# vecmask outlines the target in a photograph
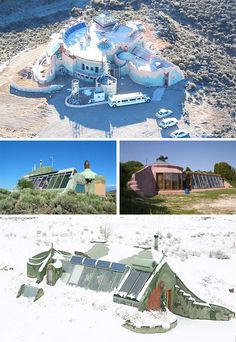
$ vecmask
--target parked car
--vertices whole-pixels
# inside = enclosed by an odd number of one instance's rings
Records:
[[[179,129],[177,130],[173,131],[175,132],[170,133],[170,136],[173,138],[180,138],[189,137],[190,133],[188,130],[184,129]]]
[[[163,119],[159,124],[160,127],[165,128],[171,127],[178,124],[178,120],[175,118],[165,118],[167,119]]]
[[[162,108],[163,109],[161,109],[154,115],[159,119],[160,119],[164,118],[173,114],[173,110],[172,112],[171,110]]]

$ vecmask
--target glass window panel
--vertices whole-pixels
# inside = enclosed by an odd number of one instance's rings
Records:
[[[94,290],[96,291],[101,290],[100,287],[105,274],[105,271],[102,269],[95,269],[95,270],[92,277],[90,282],[88,286],[90,288],[88,289]]]
[[[164,175],[164,189],[167,190],[171,190],[172,188],[172,174],[167,173],[165,174]]]
[[[194,174],[193,176],[192,174],[191,179],[191,185],[192,189],[195,189],[196,187]]]
[[[84,266],[84,269],[81,276],[78,284],[79,286],[84,288],[88,288],[88,287],[93,275],[93,272],[96,270],[93,268]]]
[[[214,177],[216,178],[216,186],[219,187],[220,185],[219,181],[219,177],[218,176]]]
[[[209,188],[210,186],[208,180],[208,176],[207,175],[203,175],[205,182],[205,188]]]
[[[58,175],[58,176],[54,184],[53,189],[55,189],[59,188],[64,176],[64,174],[60,175],[62,174]]]
[[[124,275],[124,273],[118,273],[114,274],[114,279],[111,286],[111,291],[118,287],[118,286],[120,283]]]
[[[183,178],[182,174],[178,174],[179,184],[179,189],[183,189]]]
[[[57,177],[57,175],[53,176],[52,177],[50,180],[50,181],[48,185],[48,189],[52,189],[56,181]]]
[[[113,289],[113,284],[117,275],[122,277],[122,273],[119,273],[107,270],[104,270],[104,276],[102,280],[102,282],[99,288],[99,291],[109,292],[110,291]]]
[[[216,188],[217,186],[217,178],[218,177],[214,176],[214,182]]]
[[[201,184],[199,175],[197,173],[196,175],[196,182],[198,190],[200,187],[201,189]]]
[[[212,175],[207,176],[209,177],[209,180],[210,188],[213,188],[214,187],[212,181]]]
[[[178,176],[180,175],[176,174],[172,174],[172,189],[176,189],[175,190],[179,189],[179,178]]]
[[[163,173],[158,173],[156,174],[157,180],[157,188],[158,190],[162,190],[163,188]]]
[[[62,182],[60,187],[63,188],[65,188],[67,185],[69,181],[71,174],[66,174]]]
[[[211,179],[213,187],[213,188],[216,187],[215,180],[215,176],[212,176]]]
[[[77,286],[80,278],[82,274],[83,270],[84,267],[80,265],[75,265],[73,268],[69,282],[69,284],[72,284]]]

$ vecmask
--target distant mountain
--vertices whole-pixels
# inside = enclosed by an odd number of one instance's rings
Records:
[[[114,185],[108,185],[106,188],[106,192],[116,192],[116,186]]]

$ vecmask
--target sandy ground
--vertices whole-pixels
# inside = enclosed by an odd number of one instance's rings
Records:
[[[217,137],[221,137],[222,127],[225,131],[225,137],[236,137],[236,123],[230,116],[227,112],[227,110],[223,109],[216,108],[208,103],[205,99],[202,103],[197,105],[192,103],[188,103],[188,101],[185,101],[185,109],[189,114],[190,124],[188,128],[192,135],[195,135],[199,137],[206,137],[212,134]],[[229,132],[227,135],[227,131]]]
[[[236,196],[224,195],[219,198],[220,199],[214,200],[207,200],[200,204],[195,204],[191,207],[194,209],[197,209],[198,211],[203,213],[204,211],[204,214],[212,214],[210,215],[219,214],[236,214]]]
[[[49,248],[52,241],[55,248],[71,251],[77,250],[86,251],[92,247],[91,240],[98,236],[102,237],[100,227],[107,227],[109,249],[103,259],[115,261],[136,254],[138,250],[133,247],[139,243],[147,245],[152,244],[153,235],[156,231],[160,236],[160,248],[165,250],[171,267],[192,291],[201,298],[209,302],[225,306],[234,310],[235,295],[230,293],[228,289],[234,287],[235,251],[235,218],[222,217],[218,218],[181,217],[177,220],[173,217],[152,218],[140,217],[126,217],[114,218],[106,216],[96,217],[96,223],[93,217],[89,216],[81,218],[75,217],[54,217],[49,216],[37,218],[0,218],[1,229],[0,234],[1,247],[0,252],[0,297],[2,311],[0,337],[3,342],[30,342],[33,338],[35,342],[61,341],[69,337],[75,339],[114,341],[147,342],[155,341],[166,342],[176,341],[207,342],[212,339],[216,342],[233,342],[235,333],[234,320],[228,322],[193,320],[178,317],[178,324],[176,328],[165,334],[148,334],[144,335],[133,333],[123,328],[124,318],[135,315],[136,309],[123,305],[112,303],[112,293],[100,293],[57,283],[55,287],[47,286],[44,281],[40,284],[44,289],[45,293],[43,297],[35,303],[22,297],[15,299],[16,294],[21,284],[26,283],[34,284],[34,280],[26,279],[26,262],[29,257]],[[228,259],[223,260],[209,257],[209,252],[221,251],[228,255]]]
[[[198,197],[194,197],[194,192],[192,198],[191,195],[187,197],[179,196],[177,199],[176,196],[168,196],[168,201],[164,204],[170,208],[177,205],[179,207],[187,210],[196,209],[199,214],[210,215],[219,215],[236,214],[236,195],[232,194],[222,194],[219,198],[215,199],[211,199]]]

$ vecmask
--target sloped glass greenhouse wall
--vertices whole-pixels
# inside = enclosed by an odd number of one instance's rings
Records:
[[[66,188],[67,185],[72,174],[72,171],[67,171],[69,172],[61,173],[54,173],[47,175],[41,175],[30,177],[30,180],[33,182],[35,190],[36,189],[57,189]]]
[[[96,291],[109,292],[115,289],[119,284],[124,275],[128,269],[127,265],[105,261],[87,258],[83,258],[79,256],[73,256],[70,261],[63,266],[64,272],[62,276],[62,280],[68,284],[81,287],[92,290]],[[72,266],[72,269],[69,268]]]
[[[195,189],[215,188],[223,188],[224,186],[222,178],[219,176],[212,175],[198,174],[193,174],[192,177],[192,188]]]

